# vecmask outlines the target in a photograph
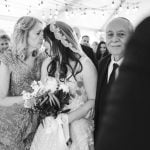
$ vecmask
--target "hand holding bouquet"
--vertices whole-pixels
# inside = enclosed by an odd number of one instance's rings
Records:
[[[70,97],[69,90],[68,86],[63,82],[56,80],[56,78],[52,77],[48,77],[47,81],[44,85],[41,81],[33,81],[31,85],[33,92],[30,93],[25,91],[22,92],[24,101],[24,107],[30,109],[30,110],[39,112],[40,118],[43,119],[47,116],[51,116],[58,117],[56,116],[60,113],[70,111],[68,110],[64,110],[65,105],[68,105]]]

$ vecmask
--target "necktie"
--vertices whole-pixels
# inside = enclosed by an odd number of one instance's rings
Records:
[[[117,69],[119,67],[118,64],[114,63],[113,65],[113,69],[111,74],[109,80],[108,84],[111,85],[115,79],[116,68]]]

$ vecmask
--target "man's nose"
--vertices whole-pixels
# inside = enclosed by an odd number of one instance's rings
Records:
[[[117,34],[114,34],[113,39],[112,37],[112,41],[116,42],[117,41],[119,40],[119,36],[118,38]]]
[[[3,45],[3,50],[5,50],[9,47],[5,45],[4,47]]]

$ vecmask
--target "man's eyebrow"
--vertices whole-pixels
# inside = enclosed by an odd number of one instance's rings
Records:
[[[116,31],[119,32],[125,32],[125,30],[118,30],[120,31]]]
[[[127,32],[124,30],[119,30],[116,32]],[[114,31],[109,30],[105,33],[110,33]]]
[[[105,33],[113,32],[114,31],[109,30]]]

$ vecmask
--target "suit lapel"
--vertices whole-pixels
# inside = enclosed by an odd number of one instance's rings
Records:
[[[98,88],[97,91],[99,94],[101,90],[106,79],[106,83],[107,81],[107,77],[109,62],[110,64],[111,58],[109,54],[109,57],[105,58],[107,59],[102,62],[101,63],[99,67],[99,69],[98,76],[99,76],[97,88]]]

